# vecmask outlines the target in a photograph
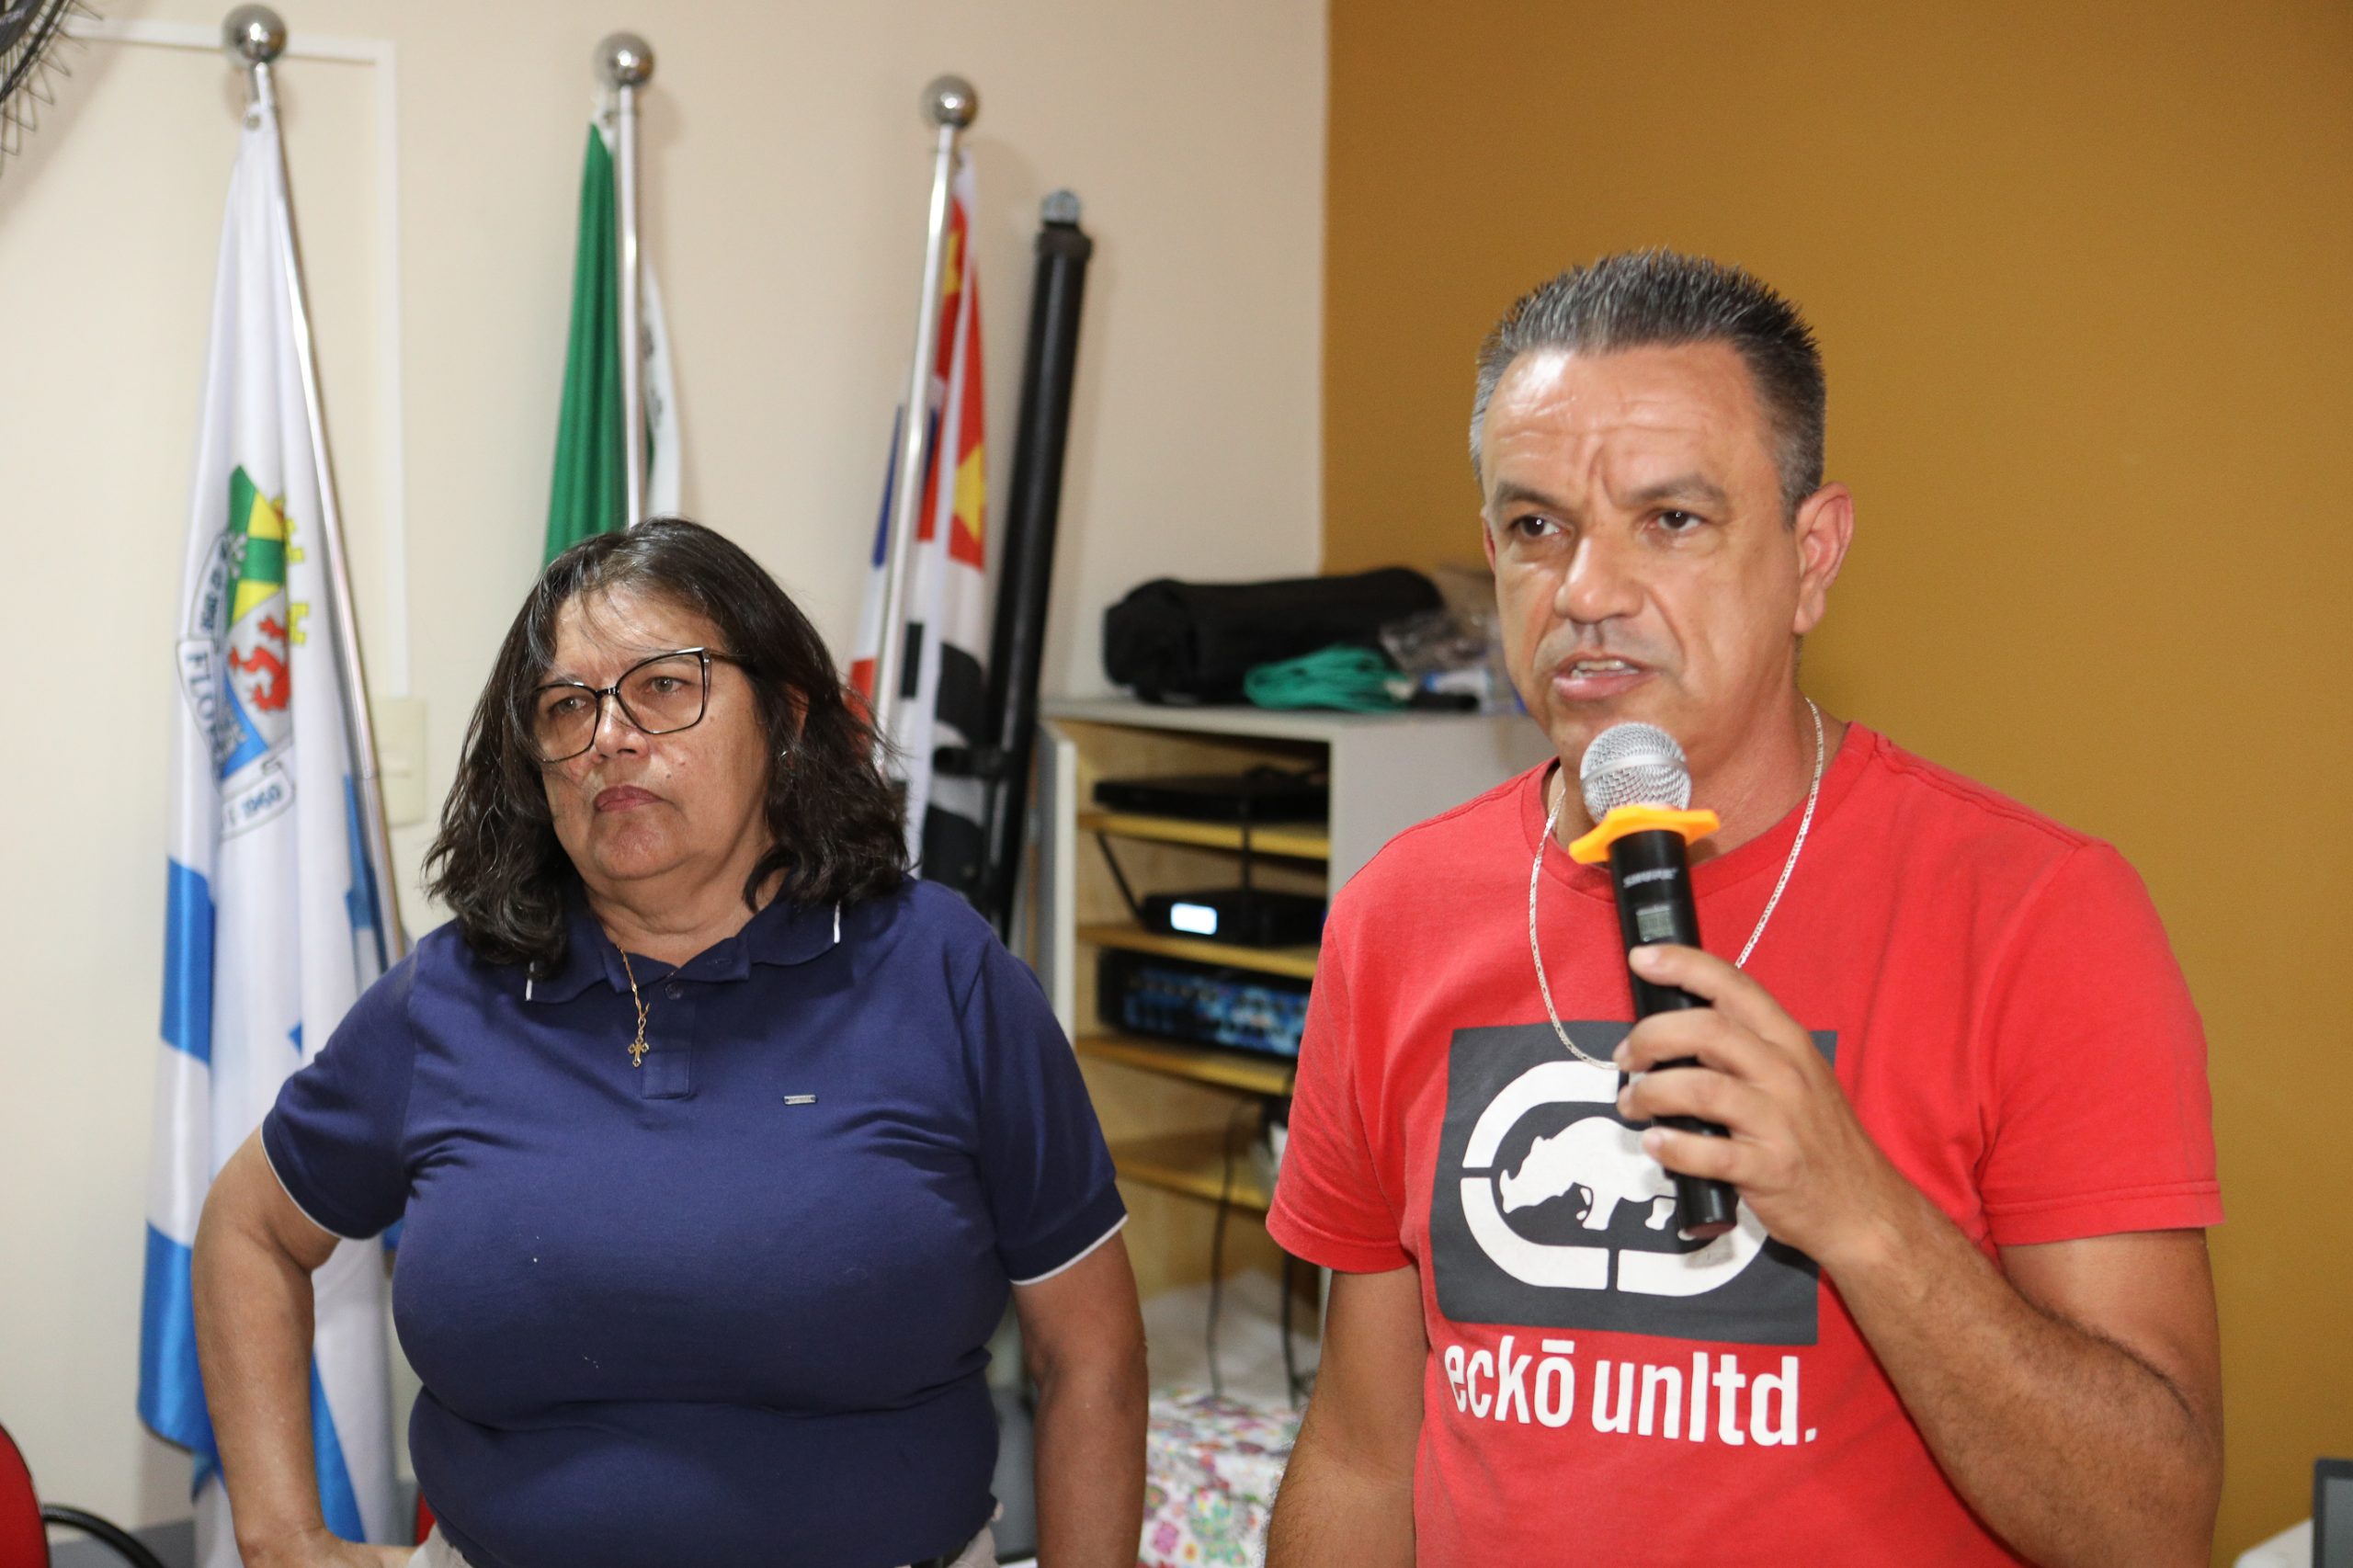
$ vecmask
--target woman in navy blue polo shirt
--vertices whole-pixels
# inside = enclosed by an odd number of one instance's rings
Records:
[[[400,1341],[424,1383],[409,1432],[416,1475],[440,1522],[419,1562],[497,1568],[988,1563],[995,1433],[983,1349],[1011,1294],[1038,1388],[1037,1470],[1043,1559],[1052,1564],[1131,1564],[1140,1527],[1144,1407],[1141,1329],[1109,1161],[1070,1051],[1035,981],[959,898],[907,876],[902,811],[815,631],[750,557],[710,529],[670,519],[585,541],[553,562],[508,633],[472,722],[427,869],[453,917],[365,995],[213,1186],[195,1259],[200,1353],[241,1551],[248,1565],[408,1562],[408,1553],[336,1541],[323,1527],[308,1435],[311,1276],[342,1237],[369,1237],[406,1216],[392,1293]]]

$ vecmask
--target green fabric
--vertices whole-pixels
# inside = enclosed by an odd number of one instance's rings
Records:
[[[1407,706],[1391,682],[1406,685],[1381,653],[1363,647],[1335,645],[1300,657],[1254,666],[1245,676],[1245,694],[1253,704],[1271,709],[1328,709],[1360,711],[1388,711]]]
[[[594,124],[589,129],[581,191],[569,334],[544,557],[547,562],[584,538],[623,528],[625,506],[620,365],[618,340],[618,261],[613,170],[609,153]]]

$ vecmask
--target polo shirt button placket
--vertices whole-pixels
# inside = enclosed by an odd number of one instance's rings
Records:
[[[674,980],[663,986],[664,1005],[654,1013],[650,1033],[651,1049],[642,1068],[641,1096],[649,1099],[682,1099],[691,1097],[694,1088],[692,1067],[696,1009],[686,986]]]

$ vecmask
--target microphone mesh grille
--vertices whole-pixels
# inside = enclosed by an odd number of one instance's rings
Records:
[[[1580,780],[1588,817],[1597,824],[1616,807],[1639,804],[1682,810],[1689,806],[1690,784],[1687,760],[1677,741],[1664,730],[1651,724],[1629,722],[1614,725],[1595,738],[1586,752],[1580,767]]]

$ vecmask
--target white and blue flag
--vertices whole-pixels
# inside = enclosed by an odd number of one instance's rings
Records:
[[[233,1568],[237,1562],[196,1353],[190,1284],[191,1242],[209,1184],[268,1111],[283,1081],[320,1049],[359,992],[383,971],[382,917],[364,850],[319,521],[317,470],[292,327],[290,220],[276,121],[258,107],[248,112],[230,191],[213,307],[177,635],[166,957],[141,1346],[140,1415],[159,1436],[191,1449],[202,1568]],[[344,1243],[319,1273],[310,1406],[321,1499],[327,1526],[346,1539],[396,1541],[383,1255],[375,1244]]]

